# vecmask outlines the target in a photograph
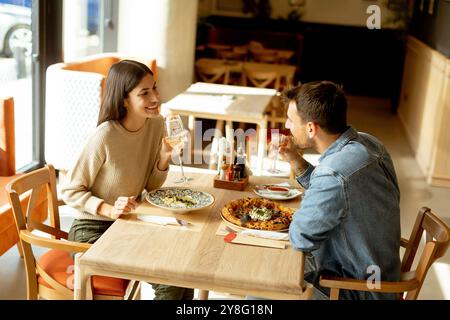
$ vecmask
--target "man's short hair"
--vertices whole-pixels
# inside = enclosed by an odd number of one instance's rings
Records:
[[[304,122],[315,122],[326,132],[330,134],[337,134],[342,133],[347,130],[347,101],[343,90],[341,86],[329,81],[317,81],[303,84],[286,90],[282,93],[283,99],[286,103],[293,101],[296,103],[298,113]]]

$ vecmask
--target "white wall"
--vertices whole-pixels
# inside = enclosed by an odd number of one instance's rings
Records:
[[[158,86],[164,103],[185,89],[192,83],[194,64],[196,28],[198,8],[198,0],[120,0],[119,5],[118,51],[126,55],[149,60],[153,58],[157,58],[159,80]]]

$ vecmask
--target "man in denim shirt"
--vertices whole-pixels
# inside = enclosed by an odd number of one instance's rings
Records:
[[[286,91],[283,95],[289,106],[286,128],[290,129],[293,137],[285,147],[280,148],[280,153],[291,165],[296,175],[296,179],[306,189],[300,208],[294,215],[289,231],[290,240],[294,249],[305,252],[308,257],[305,279],[316,286],[315,298],[322,297],[329,292],[318,285],[319,275],[327,275],[364,280],[369,278],[369,284],[377,285],[370,279],[376,279],[378,273],[380,281],[400,281],[400,230],[399,189],[393,164],[390,156],[380,141],[368,134],[358,132],[346,123],[347,102],[342,89],[334,83],[324,81],[304,84]],[[399,294],[387,294],[359,291],[340,290],[340,299],[399,299]],[[318,166],[314,167],[302,158],[302,149],[312,148],[321,154]]]

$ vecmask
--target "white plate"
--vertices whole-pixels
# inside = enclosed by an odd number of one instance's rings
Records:
[[[296,189],[291,189],[288,195],[281,195],[273,193],[267,191],[265,192],[261,192],[257,189],[253,189],[254,193],[261,197],[272,200],[288,200],[296,198],[302,195],[303,194],[300,190]]]
[[[172,212],[180,214],[200,210],[206,208],[210,206],[214,203],[215,199],[211,194],[201,191],[194,190],[189,188],[171,187],[166,188],[161,188],[148,193],[146,196],[146,200],[153,205],[160,208],[168,210]],[[191,206],[177,205],[168,205],[163,202],[162,199],[167,196],[174,196],[190,196],[197,201],[197,204]]]

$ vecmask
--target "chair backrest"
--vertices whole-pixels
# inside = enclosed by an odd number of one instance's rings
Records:
[[[423,235],[425,234],[426,238],[426,243],[418,261],[417,268],[412,272],[419,283],[419,286],[414,290],[407,292],[405,299],[408,300],[416,299],[419,293],[426,276],[428,270],[434,262],[445,254],[450,244],[450,229],[444,222],[431,212],[431,209],[424,207],[420,209],[403,257],[401,267],[401,272],[404,274],[410,273],[418,249]]]
[[[246,86],[248,85],[248,80],[250,80],[250,84],[256,87],[261,88],[272,88],[278,91],[280,87],[280,78],[279,74],[275,71],[271,71],[255,70],[248,68],[244,67],[242,77],[243,75],[243,85]]]
[[[229,80],[229,71],[227,67],[225,66],[210,66],[196,65],[195,67],[197,73],[199,77],[203,82],[212,83],[228,84]]]
[[[14,101],[12,97],[0,99],[0,176],[10,176],[14,175],[16,170],[15,165],[15,143],[14,120]]]
[[[67,171],[72,167],[77,159],[86,140],[96,127],[103,94],[106,76],[112,64],[127,58],[113,53],[105,53],[90,56],[73,62],[52,64],[46,71],[46,105],[45,111],[46,115],[45,140],[45,159],[47,163],[52,163],[57,170]],[[146,63],[152,70],[156,79],[157,75],[156,60],[145,61],[141,59],[131,58]]]
[[[20,176],[5,186],[8,194],[8,199],[12,208],[17,230],[24,255],[24,260],[26,268],[28,291],[28,299],[35,299],[37,296],[37,285],[36,260],[33,254],[31,244],[45,247],[49,247],[46,243],[52,240],[31,233],[34,229],[51,235],[53,239],[67,239],[67,233],[60,230],[60,223],[57,198],[56,194],[56,176],[54,168],[49,164],[45,167]],[[50,225],[46,225],[32,219],[34,210],[38,200],[44,193],[47,197]],[[21,198],[30,192],[28,205],[24,208],[21,203]]]

